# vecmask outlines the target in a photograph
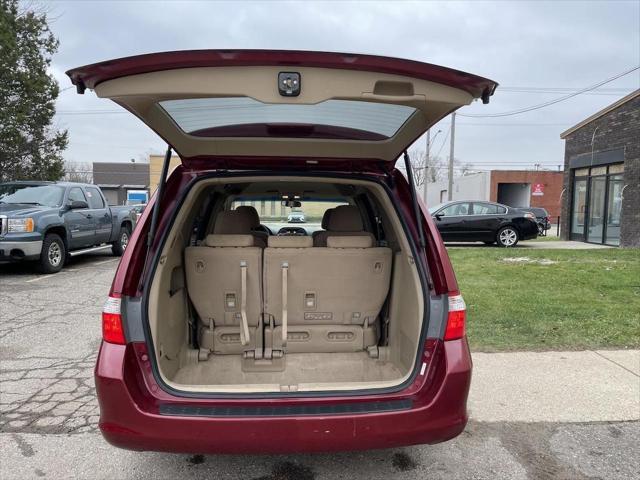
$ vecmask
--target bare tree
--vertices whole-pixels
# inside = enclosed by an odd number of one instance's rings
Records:
[[[422,185],[426,179],[427,183],[433,183],[446,178],[446,166],[443,160],[439,157],[431,157],[427,160],[425,151],[417,150],[412,153],[412,162],[415,183],[418,186]]]
[[[92,164],[85,162],[65,162],[65,173],[63,178],[66,181],[84,183],[92,183],[93,179]]]
[[[413,174],[415,185],[419,186],[423,185],[426,177],[427,183],[433,183],[443,181],[447,179],[448,171],[448,160],[441,157],[431,157],[427,160],[425,150],[412,150],[410,156],[413,169]],[[466,175],[473,172],[473,165],[469,163],[463,162],[457,158],[454,161],[454,176],[457,177]],[[405,170],[403,165],[398,168]]]
[[[456,176],[464,176],[473,173],[473,164],[464,162],[458,159],[454,159],[454,172],[458,172]]]

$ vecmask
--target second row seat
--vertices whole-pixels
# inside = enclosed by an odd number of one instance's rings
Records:
[[[377,343],[378,333],[377,319],[389,289],[392,260],[391,249],[384,247],[373,247],[371,237],[364,236],[327,237],[327,248],[311,248],[313,243],[310,237],[270,237],[268,247],[264,252],[264,269],[263,278],[265,323],[276,325],[271,338],[265,334],[265,346],[288,352],[340,352],[359,351]]]
[[[376,343],[378,335],[377,318],[388,292],[392,262],[390,248],[373,247],[373,235],[362,230],[362,222],[355,206],[342,206],[331,210],[321,241],[328,248],[312,248],[317,241],[307,236],[272,236],[268,238],[268,249],[263,239],[250,230],[260,221],[253,218],[248,208],[222,212],[218,215],[213,234],[206,237],[202,245],[189,247],[185,251],[185,266],[189,296],[200,318],[200,346],[218,354],[235,354],[263,347],[262,329],[265,324],[264,347],[293,352],[325,352],[358,351]],[[333,236],[332,227],[338,230]]]

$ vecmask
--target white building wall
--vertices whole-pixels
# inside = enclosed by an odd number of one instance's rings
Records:
[[[454,178],[452,200],[481,200],[488,201],[490,197],[490,172],[480,172]],[[426,203],[428,207],[434,206],[447,201],[448,180],[439,182],[431,183],[427,183],[427,190]]]

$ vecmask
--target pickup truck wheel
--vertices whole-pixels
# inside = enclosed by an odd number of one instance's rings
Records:
[[[121,256],[124,252],[128,244],[130,238],[131,232],[130,228],[124,224],[120,229],[117,240],[112,243],[112,250],[113,254],[117,256]]]
[[[498,246],[503,247],[515,247],[518,242],[519,238],[518,233],[516,229],[510,226],[507,226],[500,229],[497,234],[497,242]]]
[[[51,233],[45,236],[42,247],[39,263],[39,270],[43,273],[55,273],[61,270],[65,262],[66,256],[66,251],[64,243],[59,235]]]

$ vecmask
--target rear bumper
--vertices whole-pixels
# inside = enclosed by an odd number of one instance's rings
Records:
[[[519,231],[521,240],[528,240],[537,238],[539,232],[537,223],[529,219],[527,222],[519,226]]]
[[[103,343],[96,367],[96,386],[100,407],[100,429],[106,440],[115,446],[127,449],[193,453],[272,453],[357,450],[393,447],[446,441],[461,433],[467,422],[466,402],[471,378],[471,360],[466,339],[442,343],[425,375],[417,377],[403,392],[353,397],[285,397],[265,399],[190,399],[171,396],[154,383],[149,363],[130,343],[127,347]],[[408,408],[398,411],[350,414],[217,416],[168,415],[159,413],[167,410],[167,405],[180,408],[200,408],[203,413],[210,406],[251,409],[270,408],[278,405],[307,408],[395,399],[411,400]]]

